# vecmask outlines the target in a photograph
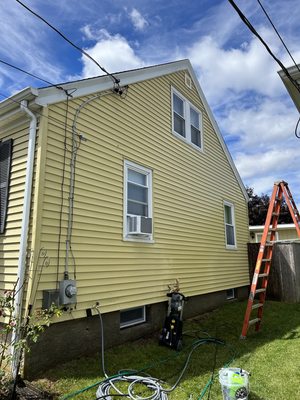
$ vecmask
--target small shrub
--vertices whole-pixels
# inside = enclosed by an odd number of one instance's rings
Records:
[[[30,351],[30,342],[37,342],[39,335],[51,324],[51,319],[55,316],[59,317],[62,313],[61,309],[60,309],[53,304],[49,309],[41,310],[37,310],[31,315],[21,318],[16,315],[15,302],[16,291],[14,286],[14,289],[4,291],[3,295],[0,295],[0,316],[3,321],[0,328],[0,397],[2,398],[8,394],[10,385],[12,378],[11,372],[12,354],[16,354],[21,363],[23,354]],[[14,330],[18,335],[13,335]]]

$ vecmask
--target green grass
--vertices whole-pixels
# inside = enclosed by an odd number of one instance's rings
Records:
[[[194,351],[188,368],[179,385],[169,396],[169,400],[199,399],[201,393],[210,378],[214,368],[216,375],[210,393],[210,400],[222,400],[222,395],[217,374],[220,368],[232,358],[234,351],[234,359],[229,366],[241,368],[251,372],[249,400],[277,400],[288,399],[295,400],[299,398],[300,367],[300,304],[287,304],[276,302],[266,302],[265,307],[263,322],[260,332],[250,330],[246,340],[239,340],[246,303],[232,302],[217,310],[203,316],[184,322],[184,349],[179,353],[164,347],[158,346],[157,335],[106,350],[105,355],[107,374],[112,375],[123,369],[132,369],[139,370],[147,367],[147,373],[154,377],[163,379],[163,387],[169,388],[176,382],[191,346],[197,338],[211,336],[220,338],[226,342],[226,346],[217,346],[213,344],[205,344],[200,346]],[[62,399],[66,395],[91,385],[103,379],[100,354],[92,358],[84,358],[65,364],[47,372],[36,384],[46,390],[57,393],[57,398]],[[96,398],[95,394],[97,386],[71,399],[92,400]],[[202,399],[208,399],[209,390]]]

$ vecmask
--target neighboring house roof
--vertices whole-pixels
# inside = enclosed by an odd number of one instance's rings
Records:
[[[278,230],[282,230],[295,228],[296,229],[294,224],[292,223],[288,224],[278,224],[277,227]],[[252,226],[249,226],[249,230],[254,232],[257,231],[262,231],[264,229],[264,225],[256,225]]]
[[[115,73],[112,75],[120,80],[120,85],[125,86],[155,78],[184,70],[188,71],[191,77],[201,99],[221,145],[244,196],[247,202],[249,200],[248,196],[240,176],[237,170],[217,124],[215,120],[189,60],[188,59],[132,70]],[[37,89],[31,88],[27,88],[0,103],[0,127],[3,115],[10,111],[13,118],[18,111],[19,113],[19,108],[17,103],[24,99],[29,100],[29,107],[34,110],[37,106],[45,106],[66,100],[66,94],[63,90],[59,90],[54,86]],[[73,98],[89,95],[99,92],[113,89],[114,83],[109,75],[100,76],[56,85],[71,92]]]
[[[278,72],[278,73],[287,89],[293,101],[299,112],[300,112],[300,93],[287,76],[283,70],[282,70]],[[300,73],[299,68],[300,70],[300,64],[298,65],[299,69],[295,66],[294,66],[287,68],[288,72],[294,80],[296,80],[299,84],[300,86]]]

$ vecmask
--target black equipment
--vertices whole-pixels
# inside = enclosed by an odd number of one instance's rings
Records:
[[[168,307],[168,313],[164,323],[164,326],[160,335],[159,340],[159,345],[165,345],[174,349],[178,350],[182,350],[182,329],[183,325],[182,318],[183,314],[184,302],[188,300],[182,293],[174,291],[174,292],[166,294],[169,298]]]

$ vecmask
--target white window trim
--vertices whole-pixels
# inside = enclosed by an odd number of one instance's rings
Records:
[[[233,288],[229,288],[231,289],[227,289],[226,292],[226,299],[228,300],[232,300],[236,298],[235,291],[235,289]],[[228,295],[228,291],[232,291],[232,295]]]
[[[203,142],[203,123],[202,112],[182,95],[182,94],[175,89],[176,88],[171,87],[171,93],[172,115],[172,131],[173,135],[191,146],[198,151],[203,152],[204,143]],[[174,112],[173,97],[173,93],[177,96],[183,101],[184,107],[185,132],[186,136],[184,137],[178,133],[174,129]],[[191,138],[191,133],[190,112],[190,108],[194,109],[199,115],[199,125],[200,135],[201,147],[198,146],[192,143]]]
[[[224,201],[223,204],[224,223],[225,239],[226,250],[227,249],[236,250],[237,248],[236,226],[235,219],[235,209],[234,204],[228,201]],[[232,217],[234,232],[235,245],[228,245],[227,242],[226,224],[225,213],[225,206],[229,206],[231,209]]]
[[[146,322],[146,307],[144,306],[141,306],[137,307],[133,307],[128,309],[120,310],[120,316],[122,312],[124,312],[136,309],[143,309],[142,318],[122,323],[120,322],[120,327],[121,329],[137,325],[141,324]]]
[[[153,233],[148,235],[140,235],[142,236],[128,234],[127,220],[127,216],[132,214],[127,214],[127,189],[128,169],[131,169],[143,174],[147,175],[148,191],[148,217],[152,217],[152,226],[153,224],[153,219],[152,196],[152,170],[130,161],[124,159],[124,183],[123,188],[124,186],[123,199],[123,240],[126,241],[138,242],[149,243],[154,243],[153,237]],[[153,225],[152,227],[152,233],[153,231]]]
[[[256,233],[255,234],[255,241],[256,243],[260,243],[261,241],[261,237],[262,239],[263,232],[258,232]],[[278,232],[275,232],[275,241],[279,241],[279,236]],[[269,240],[268,236],[267,239],[268,240]]]

